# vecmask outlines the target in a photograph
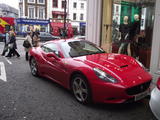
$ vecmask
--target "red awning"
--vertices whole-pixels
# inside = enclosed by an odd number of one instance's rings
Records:
[[[56,11],[52,11],[52,14],[60,15],[64,15],[64,12]]]

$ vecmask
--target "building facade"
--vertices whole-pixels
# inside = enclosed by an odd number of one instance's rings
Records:
[[[71,21],[72,27],[73,25],[74,34],[78,34],[85,35],[86,22],[87,8],[87,0],[69,0],[69,18]]]
[[[159,21],[160,17],[160,9],[158,6],[160,5],[160,1],[158,0],[103,0],[88,0],[87,15],[88,13],[87,20],[86,39],[91,41],[97,44],[107,51],[108,52],[119,53],[121,50],[121,45],[123,44],[122,37],[119,37],[119,33],[120,33],[124,32],[120,30],[120,25],[124,25],[124,20],[127,16],[127,20],[129,25],[130,38],[127,39],[131,41],[132,42],[129,42],[127,49],[133,50],[134,50],[135,54],[135,57],[132,53],[131,55],[144,64],[144,66],[148,68],[153,76],[154,81],[156,81],[157,77],[160,76],[160,40],[159,42],[160,34],[159,35],[160,27]],[[131,49],[131,48],[132,43],[136,43],[136,46],[132,46],[135,49]],[[138,25],[137,29],[135,29],[135,23],[139,24]],[[130,35],[136,32],[135,31],[139,31],[133,36]]]
[[[73,33],[75,34],[79,34],[79,33],[84,35],[85,34],[86,18],[86,12],[87,12],[86,10],[87,0],[66,0],[66,14],[67,12],[66,16],[67,22],[71,23],[73,29]],[[48,15],[50,19],[53,19],[53,21],[60,20],[63,24],[64,16],[64,12],[65,0],[50,0],[47,2],[51,4],[48,4]]]
[[[9,17],[18,18],[18,9],[16,9],[8,5],[4,4],[0,4],[0,16],[3,17]]]
[[[48,9],[47,5],[48,1],[46,0],[19,0],[19,19],[17,19],[17,26],[18,24],[17,31],[21,34],[26,33],[26,31],[30,31],[32,29],[41,31],[46,32],[50,31],[49,30],[49,22],[47,14],[47,9]]]

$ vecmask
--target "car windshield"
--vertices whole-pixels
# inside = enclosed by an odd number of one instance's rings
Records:
[[[64,53],[65,57],[76,57],[88,55],[94,54],[105,53],[105,51],[93,44],[87,41],[72,41],[70,42],[65,42],[61,43],[61,46]]]

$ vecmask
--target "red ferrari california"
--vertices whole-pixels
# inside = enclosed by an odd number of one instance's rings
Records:
[[[30,64],[31,72],[34,76],[38,76],[37,75],[46,77],[56,82],[66,88],[72,91],[77,101],[85,104],[90,102],[107,103],[123,103],[128,102],[137,101],[145,97],[149,94],[150,90],[150,85],[152,78],[150,74],[146,71],[142,64],[133,58],[129,56],[119,54],[107,53],[92,43],[88,41],[84,40],[79,40],[69,39],[67,40],[60,40],[50,41],[45,43],[38,47],[35,47],[30,50],[30,58],[29,62]]]

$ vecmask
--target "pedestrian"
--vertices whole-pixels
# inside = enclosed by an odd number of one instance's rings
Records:
[[[6,32],[4,42],[5,45],[4,46],[3,53],[2,51],[2,56],[5,56],[5,54],[8,50],[9,38],[10,40],[9,36],[9,32],[7,30]]]
[[[32,36],[32,43],[34,47],[38,47],[39,45],[40,40],[39,35],[40,33],[38,31],[34,32],[34,34]]]
[[[32,43],[31,32],[28,32],[25,40],[23,44],[24,48],[26,53],[25,54],[25,58],[27,62],[28,60],[28,53],[29,51],[32,47]]]
[[[15,34],[12,30],[10,33],[10,40],[8,45],[9,49],[9,52],[7,56],[5,56],[11,58],[13,54],[14,55],[18,55],[17,56],[18,59],[20,56],[18,52],[16,51],[17,47]]]

